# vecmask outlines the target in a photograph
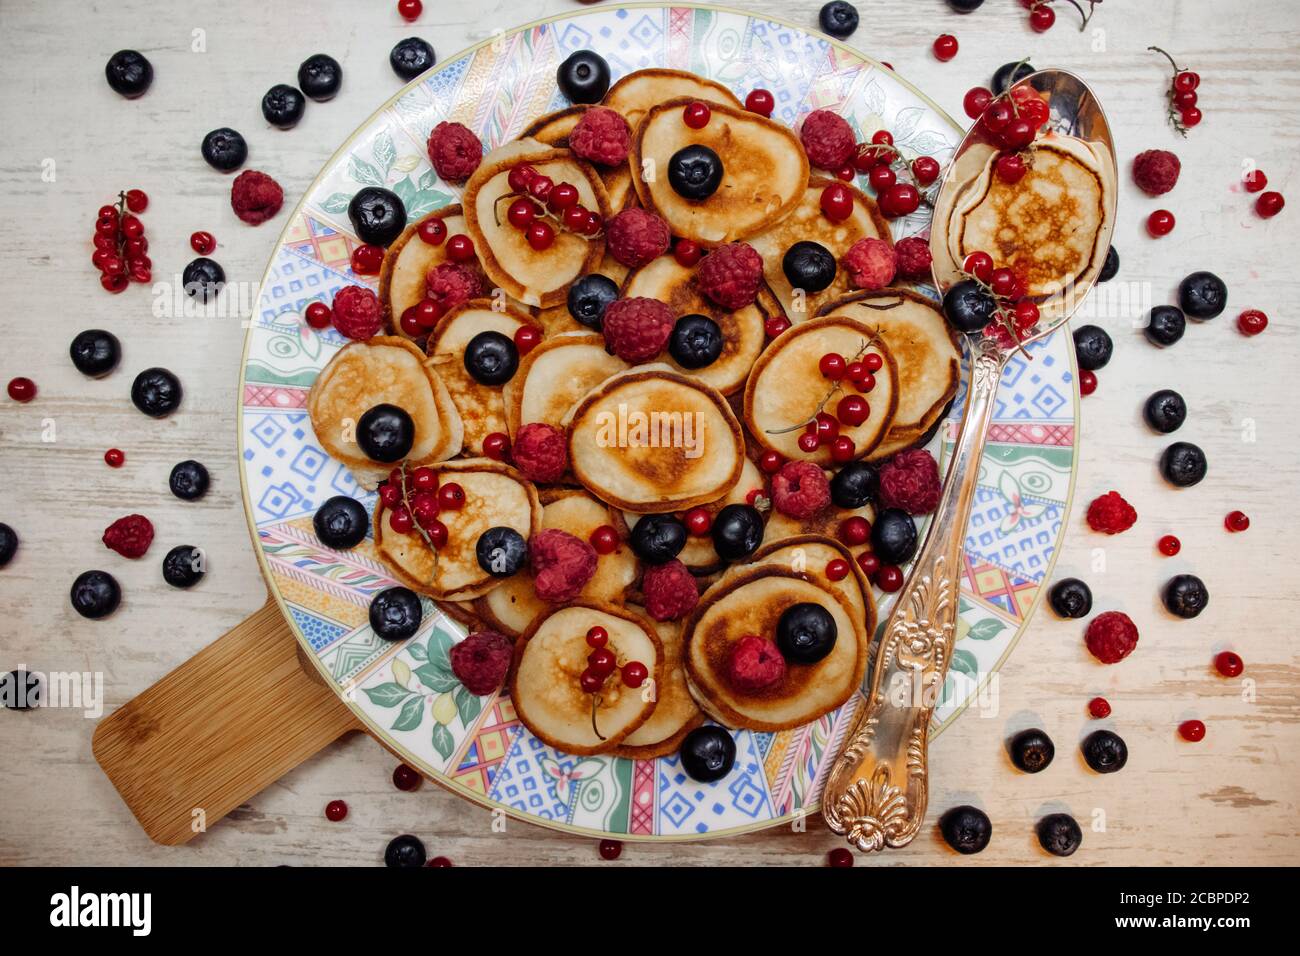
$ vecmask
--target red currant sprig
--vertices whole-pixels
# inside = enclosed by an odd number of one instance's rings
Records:
[[[1197,91],[1200,81],[1199,74],[1179,66],[1170,54],[1157,46],[1150,46],[1147,50],[1159,53],[1169,61],[1173,70],[1173,76],[1167,94],[1168,103],[1167,114],[1170,122],[1180,135],[1186,137],[1187,130],[1201,123],[1202,114],[1197,106],[1198,98]]]
[[[819,361],[819,371],[832,385],[809,419],[785,428],[767,430],[766,434],[778,435],[803,430],[798,440],[800,450],[810,454],[817,451],[822,445],[829,445],[832,460],[841,464],[856,456],[856,445],[850,436],[840,434],[841,425],[856,427],[866,421],[870,414],[870,405],[861,395],[848,395],[845,383],[850,383],[860,393],[870,392],[875,386],[874,373],[884,365],[880,353],[867,353],[878,337],[874,335],[864,341],[851,359],[836,353],[826,353]],[[835,416],[825,411],[831,400],[843,392],[843,397],[836,403]]]
[[[434,469],[423,466],[411,469],[408,462],[403,461],[379,487],[380,500],[389,511],[389,526],[395,533],[408,534],[414,529],[436,556],[439,549],[447,543],[448,529],[438,517],[442,511],[458,511],[464,506],[465,495],[462,487],[456,483],[440,484],[438,473]]]
[[[1044,32],[1053,26],[1056,18],[1055,11],[1051,6],[1052,0],[1021,0],[1021,4],[1030,10],[1030,26],[1037,32]],[[1078,11],[1081,19],[1080,32],[1085,30],[1095,10],[1096,5],[1103,0],[1086,0],[1088,7],[1086,13],[1077,0],[1065,0]]]
[[[920,156],[909,162],[894,143],[891,132],[882,129],[873,134],[871,142],[857,144],[851,163],[853,169],[868,176],[868,182],[876,193],[879,209],[888,219],[910,215],[922,205],[932,206],[932,200],[926,191],[939,177],[943,167],[932,157]],[[899,173],[911,181],[899,181]]]
[[[509,171],[508,183],[512,192],[498,198],[494,206],[494,215],[497,225],[501,226],[500,207],[502,202],[510,202],[506,217],[508,222],[524,233],[531,247],[539,251],[548,248],[554,241],[557,228],[585,238],[598,238],[602,233],[604,223],[601,215],[582,206],[577,186],[566,182],[556,183],[530,165],[522,164]]]
[[[996,338],[1002,347],[1015,346],[1023,351],[1022,341],[1038,325],[1040,314],[1037,304],[1027,297],[1022,282],[1010,268],[995,268],[992,256],[981,250],[969,254],[964,261],[961,271],[964,276],[972,280],[995,301],[995,320],[985,329],[985,333]]]
[[[148,243],[142,221],[137,216],[148,207],[148,196],[138,188],[119,192],[116,204],[102,206],[98,212],[93,240],[95,251],[92,255],[92,262],[100,271],[101,287],[112,293],[121,293],[130,282],[151,283],[151,261],[147,255]]]
[[[619,671],[623,684],[631,689],[639,688],[649,676],[648,668],[638,660],[620,663],[615,652],[608,647],[609,637],[607,630],[598,624],[588,629],[585,639],[588,646],[592,649],[587,658],[587,666],[580,676],[580,686],[583,692],[591,695],[591,718],[593,733],[602,741],[608,738],[600,733],[597,723],[597,711],[603,699],[599,693],[615,670]]]

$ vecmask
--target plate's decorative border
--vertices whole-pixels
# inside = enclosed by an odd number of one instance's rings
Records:
[[[238,414],[242,493],[258,557],[272,592],[314,665],[382,744],[452,791],[526,821],[589,835],[614,834],[626,839],[687,839],[736,834],[789,821],[818,807],[819,781],[861,699],[801,729],[774,734],[737,732],[737,769],[717,785],[703,786],[684,776],[673,757],[650,761],[573,757],[549,749],[523,728],[506,696],[474,697],[451,677],[446,653],[465,631],[430,604],[420,634],[397,647],[375,639],[366,620],[370,596],[392,583],[367,541],[349,553],[323,548],[310,527],[315,506],[334,493],[371,499],[316,443],[304,406],[314,375],[344,342],[332,329],[314,333],[299,318],[309,302],[330,300],[341,285],[375,281],[351,273],[347,199],[364,184],[395,189],[414,215],[457,201],[460,188],[440,181],[427,161],[423,144],[435,123],[451,118],[473,128],[490,148],[513,137],[536,115],[565,104],[553,81],[555,67],[573,49],[592,47],[608,58],[615,77],[647,65],[683,68],[720,80],[742,95],[759,85],[775,93],[777,117],[790,124],[813,108],[835,108],[866,138],[876,128],[889,127],[901,149],[946,158],[961,131],[938,107],[883,65],[842,44],[779,20],[708,5],[631,4],[580,11],[538,21],[469,49],[407,86],[377,112],[333,155],[293,212],[266,271],[245,344]],[[968,705],[996,691],[995,676],[1041,598],[1072,498],[1078,406],[1073,351],[1060,333],[1030,348],[1035,361],[1013,360],[1004,374],[967,538],[958,646],[932,732],[938,733]],[[929,224],[921,214],[894,222],[896,238],[922,232]],[[930,447],[946,457],[957,422],[947,421]]]

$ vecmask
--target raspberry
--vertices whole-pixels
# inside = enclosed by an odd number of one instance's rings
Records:
[[[744,635],[733,645],[728,663],[728,680],[736,689],[743,691],[759,691],[778,683],[785,675],[786,666],[784,658],[774,642],[755,635]]]
[[[464,640],[452,646],[449,653],[450,666],[454,675],[470,692],[478,696],[487,695],[499,689],[505,678],[512,660],[513,648],[510,640],[495,631],[480,631],[471,634]]]
[[[811,165],[822,169],[837,171],[848,163],[856,147],[856,139],[848,122],[838,115],[828,110],[815,110],[804,119],[800,132],[800,137]]]
[[[607,247],[610,254],[616,261],[630,268],[638,268],[645,265],[666,251],[670,242],[670,232],[665,220],[640,208],[628,208],[606,222],[605,226]]]
[[[561,529],[546,529],[532,536],[528,542],[530,563],[536,595],[542,600],[553,603],[564,603],[577,597],[596,570],[597,554],[590,544]]]
[[[430,161],[439,177],[446,181],[458,183],[467,180],[480,164],[483,154],[482,143],[474,133],[462,124],[453,122],[441,122],[432,130],[427,143],[427,150]]]
[[[929,451],[922,449],[899,452],[880,469],[878,497],[880,504],[887,508],[900,508],[914,515],[929,513],[937,507],[940,495],[940,479],[937,461]]]
[[[238,218],[251,225],[258,225],[271,218],[280,210],[283,200],[283,190],[277,182],[266,174],[256,170],[245,170],[233,181],[231,189],[231,206]]]
[[[575,154],[592,162],[606,166],[616,166],[626,161],[631,148],[631,132],[627,122],[622,115],[611,109],[599,107],[594,107],[585,111],[569,135],[569,146]]]
[[[139,558],[146,553],[153,539],[154,531],[152,524],[144,515],[132,514],[115,520],[104,532],[102,540],[106,547],[127,558]]]
[[[1089,651],[1103,663],[1113,664],[1127,657],[1135,649],[1139,636],[1136,626],[1125,613],[1117,611],[1109,611],[1099,615],[1090,622],[1086,630],[1085,641]]]
[[[342,287],[335,295],[332,307],[332,318],[335,328],[344,336],[358,340],[365,340],[379,333],[383,325],[382,310],[376,293],[367,287],[350,285]]]
[[[830,485],[821,468],[812,462],[802,461],[790,461],[772,478],[772,496],[774,507],[783,514],[798,519],[805,519],[815,514],[831,501]]]
[[[894,250],[886,240],[875,238],[863,238],[854,243],[843,257],[842,264],[848,270],[850,280],[856,287],[868,290],[876,290],[886,287],[894,278],[897,267],[897,258]]]
[[[567,443],[563,432],[551,425],[543,423],[529,423],[520,428],[512,448],[513,462],[527,478],[536,482],[558,482],[568,468]]]
[[[607,350],[630,364],[645,362],[660,354],[666,345],[673,329],[675,318],[673,311],[667,304],[655,299],[644,297],[616,300],[608,306],[603,317],[603,331]]]
[[[1137,518],[1137,511],[1117,492],[1112,490],[1090,502],[1087,513],[1087,521],[1092,530],[1112,534],[1120,533],[1133,526]]]
[[[657,621],[666,621],[679,619],[692,611],[698,602],[698,591],[694,577],[680,560],[674,559],[663,564],[647,567],[644,574],[642,587],[645,607],[651,617]]]
[[[928,280],[931,276],[932,255],[927,241],[919,237],[908,237],[897,242],[894,247],[898,275],[907,280]]]
[[[745,242],[735,242],[715,248],[699,265],[696,277],[700,291],[717,305],[733,311],[747,307],[754,302],[763,277],[763,261],[758,252]]]
[[[481,296],[484,292],[482,279],[476,270],[465,264],[444,262],[429,270],[426,276],[426,289],[428,296],[436,301],[444,312],[456,307],[471,299]]]
[[[1173,189],[1179,177],[1180,169],[1180,161],[1174,153],[1166,150],[1147,150],[1137,155],[1133,164],[1133,175],[1135,183],[1150,196],[1158,196],[1166,193]]]

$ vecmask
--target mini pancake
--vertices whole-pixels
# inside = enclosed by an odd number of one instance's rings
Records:
[[[568,424],[568,445],[571,470],[581,483],[599,498],[622,510],[644,513],[684,509],[718,499],[737,483],[745,458],[741,427],[721,393],[664,365],[647,365],[617,374],[592,390],[571,412]]]
[[[869,640],[864,621],[857,619],[847,601],[840,594],[774,564],[761,564],[731,576],[725,575],[704,594],[686,625],[686,670],[691,692],[704,711],[727,726],[769,732],[799,727],[842,705],[860,687],[866,665]],[[787,663],[785,675],[773,685],[756,691],[737,689],[727,675],[734,644],[750,633],[775,641],[779,618],[786,609],[798,603],[816,603],[828,611],[835,623],[837,638],[828,656],[813,664]]]
[[[748,241],[763,256],[765,280],[791,321],[798,322],[814,316],[824,304],[852,291],[847,271],[839,264],[852,245],[863,238],[877,238],[893,245],[888,225],[873,199],[851,184],[821,175],[813,175],[791,214]],[[787,251],[799,241],[813,241],[825,247],[836,258],[837,270],[831,285],[819,292],[804,292],[801,303],[796,302],[792,288],[783,271],[783,259]],[[853,196],[853,213],[842,222],[832,222],[822,212],[820,204],[822,191],[831,184],[844,185]]]
[[[647,620],[623,608],[591,601],[579,600],[539,618],[517,642],[509,680],[509,697],[521,721],[539,740],[563,752],[576,755],[590,755],[609,752],[648,720],[657,705],[652,691],[663,683],[664,658],[661,640]],[[607,648],[622,662],[639,661],[646,666],[653,684],[631,689],[623,684],[618,669],[610,674],[600,692],[594,695],[583,691],[579,682],[592,649],[586,644],[586,632],[593,626],[601,626],[608,632]]]
[[[846,394],[858,394],[850,384],[830,395],[834,385],[819,372],[820,357],[828,353],[839,353],[851,362],[873,352],[880,354],[883,364],[875,374],[875,389],[864,395],[870,407],[870,416],[859,426],[841,425],[840,434],[853,438],[858,459],[870,453],[887,432],[895,414],[899,392],[897,366],[888,348],[869,326],[848,318],[837,316],[809,320],[792,327],[770,343],[754,365],[744,392],[744,418],[752,438],[766,449],[777,451],[788,459],[810,460],[825,466],[831,462],[829,445],[823,445],[810,454],[796,444],[805,424],[814,418],[823,402],[828,414],[836,414],[835,406]]]
[[[629,73],[611,86],[601,104],[622,114],[628,122],[634,133],[647,112],[653,107],[670,99],[685,98],[723,103],[739,109],[743,105],[731,90],[722,84],[686,71],[661,68],[648,68]]]
[[[702,369],[684,369],[665,351],[661,360],[682,374],[694,377],[728,395],[742,389],[751,367],[766,343],[765,321],[773,312],[772,303],[764,303],[761,299],[754,304],[733,312],[717,307],[699,291],[695,278],[697,267],[683,267],[670,255],[657,258],[628,276],[620,294],[620,298],[647,297],[666,303],[678,318],[691,314],[704,315],[718,324],[723,336],[723,349],[717,360]]]
[[[876,330],[885,342],[898,367],[899,399],[894,419],[884,438],[868,456],[873,459],[883,458],[920,442],[942,416],[956,394],[960,377],[961,353],[956,333],[947,322],[940,308],[929,298],[909,290],[893,289],[853,294],[826,305],[823,314],[850,318]]]
[[[501,385],[486,385],[473,378],[467,370],[464,359],[468,343],[477,335],[486,331],[498,332],[513,340],[515,333],[521,326],[533,324],[530,316],[508,306],[497,307],[491,299],[476,299],[455,308],[443,316],[428,338],[426,349],[455,404],[464,426],[464,444],[467,451],[478,456],[483,453],[483,438],[494,432],[506,433],[505,407]]]
[[[701,130],[690,129],[682,120],[682,110],[695,99],[683,96],[652,107],[634,134],[631,161],[634,169],[646,169],[648,161],[657,172],[650,183],[645,176],[635,176],[634,185],[643,207],[667,220],[673,234],[710,246],[745,238],[766,230],[785,216],[798,204],[806,189],[810,168],[800,140],[787,126],[737,107],[710,101],[711,121]],[[724,166],[721,183],[712,195],[702,200],[686,200],[673,189],[667,172],[672,156],[684,147],[695,144],[706,146],[716,153]]]
[[[607,217],[611,214],[603,183],[593,167],[565,149],[556,149],[525,138],[488,153],[465,185],[464,204],[466,222],[484,270],[492,282],[514,298],[530,306],[547,307],[563,303],[569,283],[593,269],[605,254],[604,236],[588,239],[558,228],[553,243],[544,250],[533,250],[522,232],[506,221],[508,174],[515,166],[527,163],[556,182],[569,182],[578,189],[580,204]]]
[[[606,352],[603,336],[587,331],[548,337],[522,358],[516,374],[503,388],[507,424],[512,438],[524,424],[539,422],[560,427],[569,411],[596,386],[612,375],[627,368],[626,363]]]
[[[400,318],[406,309],[421,302],[427,295],[426,277],[430,270],[447,261],[446,242],[434,246],[419,239],[419,226],[427,220],[442,219],[447,229],[447,237],[468,232],[460,204],[454,204],[435,211],[408,225],[401,235],[386,250],[379,278],[378,296],[383,308],[386,326],[390,334],[409,338],[400,328]]]
[[[872,504],[868,503],[856,509],[845,509],[830,503],[807,518],[794,518],[783,513],[774,507],[770,510],[764,533],[764,544],[778,543],[795,536],[818,535],[838,539],[843,522],[849,518],[859,516],[871,522],[875,521],[875,510]]]
[[[309,392],[307,406],[313,429],[324,450],[348,466],[362,487],[372,488],[387,475],[394,465],[373,461],[362,454],[355,440],[355,429],[364,413],[378,404],[391,404],[406,410],[415,425],[415,437],[407,459],[416,464],[438,463],[459,453],[463,442],[463,424],[444,382],[424,354],[407,339],[391,336],[377,336],[365,341],[352,342],[340,349],[321,371]]]
[[[473,610],[473,602],[451,601],[434,601],[438,608],[455,621],[465,627],[471,633],[485,628],[485,623]]]
[[[566,296],[566,302],[543,309],[533,309],[535,318],[547,337],[566,332],[575,332],[590,333],[593,329],[578,322],[568,310]],[[614,260],[607,250],[605,255],[594,272],[610,279],[617,285],[621,287],[629,273],[629,268]]]
[[[505,580],[502,584],[474,602],[475,612],[493,627],[512,637],[522,634],[537,616],[549,610],[551,605],[536,596],[530,575],[525,570]],[[609,507],[581,490],[564,490],[543,505],[542,530],[560,529],[586,542],[594,530],[603,525],[614,525]],[[638,572],[637,561],[629,546],[624,543],[615,551],[606,555],[598,555],[596,572],[580,593],[581,598],[621,605],[626,591],[635,582]]]
[[[521,135],[555,147],[569,149],[569,135],[590,106],[579,104],[541,116],[526,128]],[[613,167],[593,164],[604,183],[611,210],[616,213],[626,207],[634,196],[631,170],[626,162]]]
[[[401,535],[390,528],[382,501],[377,503],[373,523],[376,552],[399,583],[441,601],[469,601],[497,587],[503,579],[492,577],[478,563],[476,549],[479,536],[491,527],[511,527],[526,539],[541,528],[542,509],[535,487],[511,467],[487,458],[472,458],[434,465],[440,484],[459,483],[465,492],[465,505],[457,511],[442,510],[438,518],[448,529],[448,541],[435,552],[416,530]]]
[[[657,700],[654,710],[646,722],[632,732],[612,752],[615,756],[644,760],[677,753],[684,736],[704,722],[704,716],[690,694],[686,681],[684,658],[683,622],[655,622],[645,616],[659,637],[663,647],[664,669],[663,680],[656,688]],[[635,608],[640,613],[645,609]]]

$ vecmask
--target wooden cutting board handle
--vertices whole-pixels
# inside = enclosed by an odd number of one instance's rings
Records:
[[[151,840],[166,845],[184,844],[347,731],[362,729],[350,710],[298,656],[299,646],[276,603],[269,596],[263,607],[161,680],[100,721],[93,736],[93,754]]]

